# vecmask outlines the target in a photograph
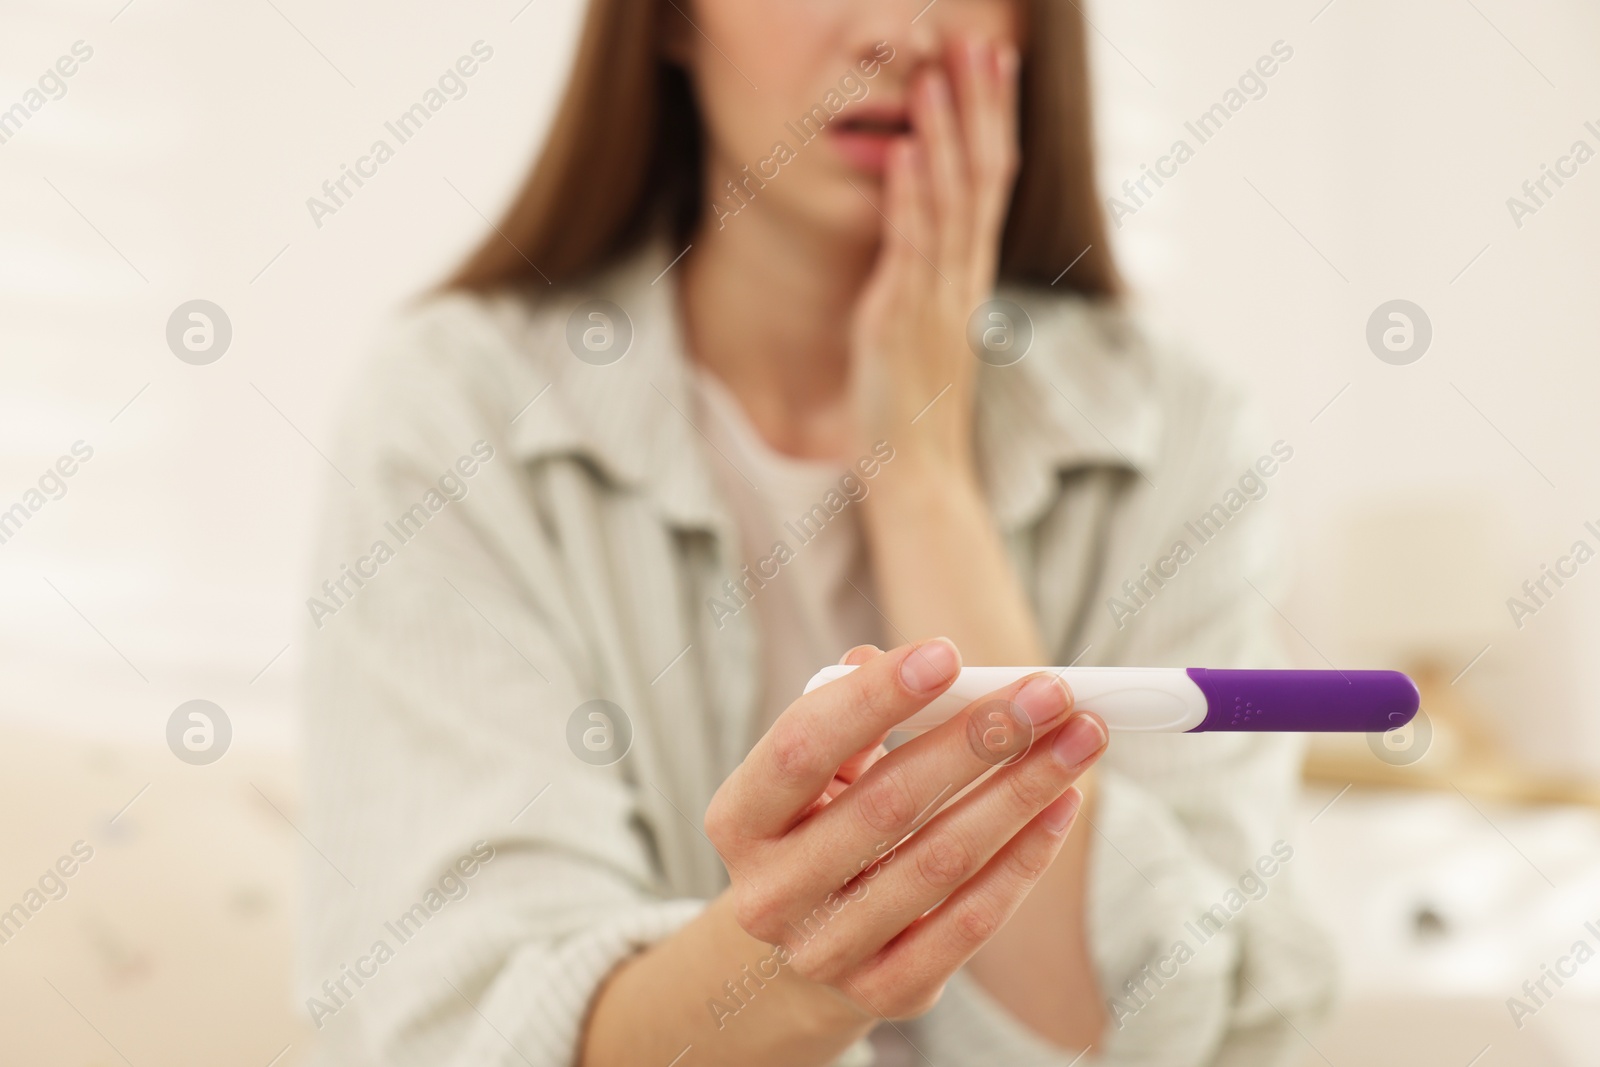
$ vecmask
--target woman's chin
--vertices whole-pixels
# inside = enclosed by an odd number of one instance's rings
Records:
[[[882,238],[884,219],[880,213],[881,183],[855,180],[856,190],[845,184],[841,194],[829,198],[830,202],[824,207],[820,204],[814,213],[813,228],[826,234],[844,245],[863,248],[875,246]]]
[[[819,180],[807,183],[806,189],[790,188],[786,197],[769,196],[764,203],[748,203],[737,213],[710,220],[712,232],[758,221],[752,217],[757,211],[763,213],[762,228],[774,227],[787,233],[785,244],[804,244],[820,238],[847,247],[872,247],[881,239],[884,223],[881,211],[882,181],[868,177],[818,176]]]

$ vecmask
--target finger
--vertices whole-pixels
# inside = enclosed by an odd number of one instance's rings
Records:
[[[967,163],[976,177],[987,150],[992,147],[992,134],[987,125],[997,104],[997,87],[992,74],[992,46],[989,42],[972,38],[963,38],[952,42],[949,63],[952,71],[959,116],[960,133]]]
[[[979,255],[974,263],[984,284],[992,285],[998,264],[1000,245],[1015,183],[1020,154],[1018,109],[1020,57],[1016,46],[1008,42],[998,46],[995,65],[996,93],[985,157],[990,160],[989,168],[974,194],[973,222],[979,235],[989,235],[989,241],[980,239],[977,244]]]
[[[935,67],[919,80],[914,98],[913,125],[929,164],[931,202],[938,262],[957,269],[964,264],[970,230],[970,185],[964,147],[957,122],[948,76]]]
[[[899,213],[893,220],[896,231],[910,245],[913,255],[905,258],[905,278],[916,293],[925,293],[937,269],[933,257],[937,250],[933,245],[932,197],[928,153],[914,136],[908,141],[904,171],[903,194],[898,204]]]
[[[878,877],[874,889],[876,908],[862,910],[861,917],[875,928],[859,935],[865,939],[886,941],[953,893],[987,864],[998,851],[1076,780],[1105,749],[1106,735],[1103,724],[1094,714],[1079,712],[1033,748],[1022,760],[1001,770],[940,813],[895,850],[895,860]]]
[[[746,838],[776,836],[787,831],[827,787],[843,763],[948,688],[960,670],[960,655],[949,639],[937,638],[877,656],[847,675],[799,697],[778,718],[721,788],[707,817],[732,817],[728,830]]]
[[[872,747],[865,749],[853,756],[841,766],[824,792],[824,796],[828,802],[832,802],[872,766],[886,755],[888,751],[883,743],[887,736],[886,731]]]
[[[974,233],[974,247],[990,254],[995,250],[1013,175],[1016,137],[1015,92],[1007,93],[1002,83],[1007,80],[1015,82],[1014,62],[1010,74],[1005,74],[996,44],[968,39],[957,43],[953,60],[962,134],[973,188],[973,210],[968,217]],[[993,273],[987,262],[974,265],[987,276]]]
[[[1056,858],[1080,811],[1083,796],[1074,786],[1044,808],[976,873],[932,912],[915,920],[853,980],[866,997],[896,989],[922,989],[936,986],[973,956],[1009,919]]]
[[[969,705],[946,722],[898,747],[892,755],[877,762],[842,796],[794,831],[786,845],[794,850],[793,868],[804,874],[790,886],[803,900],[817,899],[861,873],[866,862],[885,853],[932,816],[939,807],[993,768],[1026,752],[1035,736],[1042,736],[1067,718],[1072,704],[1071,693],[1054,674],[1040,672]],[[883,933],[884,941],[905,924]]]
[[[857,780],[863,772],[886,753],[883,743],[889,731],[885,731],[871,745],[847,759],[836,772],[833,780],[823,793],[830,801],[839,794],[850,784]],[[841,665],[858,666],[882,654],[882,650],[870,644],[856,646],[847,651],[840,661]]]
[[[996,91],[990,133],[992,144],[988,150],[992,159],[992,177],[982,193],[978,194],[974,213],[977,224],[985,228],[981,232],[999,234],[1005,223],[1020,157],[1018,106],[1020,70],[1020,56],[1016,45],[1007,42],[997,46],[994,73]]]
[[[1020,92],[1021,58],[1018,46],[1010,41],[999,46],[998,56],[999,100],[999,112],[1003,120],[1001,129],[1002,139],[1011,162],[1015,164],[1019,151],[1018,107]]]
[[[858,666],[879,655],[883,654],[882,650],[871,644],[865,644],[853,647],[844,654],[839,661],[840,665]]]
[[[902,228],[902,221],[911,211],[909,183],[911,170],[914,163],[911,138],[898,138],[891,146],[886,168],[882,212],[882,245],[878,263],[863,295],[863,305],[872,304],[878,319],[898,313],[912,265],[917,261],[917,252],[909,243]]]

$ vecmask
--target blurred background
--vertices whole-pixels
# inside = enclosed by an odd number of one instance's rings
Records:
[[[583,9],[578,0],[470,0],[445,4],[257,0],[223,6],[164,0],[16,0],[1,42],[0,162],[0,510],[45,484],[44,503],[0,535],[0,909],[12,906],[54,869],[64,890],[0,945],[0,1059],[20,1065],[291,1065],[309,1049],[312,1029],[290,992],[298,867],[319,860],[298,819],[296,688],[309,577],[306,555],[335,409],[358,355],[396,304],[440,277],[497,217],[542,139]],[[1578,970],[1517,1025],[1507,1003],[1581,940],[1600,948],[1600,615],[1600,433],[1594,295],[1600,282],[1600,9],[1578,0],[1315,0],[1197,5],[1168,0],[1091,5],[1105,192],[1122,263],[1152,324],[1176,343],[1254,388],[1270,435],[1296,450],[1270,488],[1290,518],[1299,583],[1277,608],[1288,647],[1303,666],[1403,666],[1423,682],[1425,715],[1413,731],[1375,744],[1317,739],[1293,842],[1303,873],[1346,953],[1344,1005],[1327,1029],[1306,1035],[1305,1064],[1590,1065],[1600,1016],[1600,963]],[[305,203],[478,40],[494,57],[336,213],[314,220]],[[166,734],[175,707],[198,698],[224,708],[232,733],[225,760],[199,767],[174,758]],[[220,307],[232,332],[222,358],[197,366],[173,357],[168,318],[194,299]],[[1277,45],[1279,65],[1202,145],[1188,128]],[[1196,150],[1152,195],[1122,193],[1181,138]],[[41,75],[73,68],[36,98]]]

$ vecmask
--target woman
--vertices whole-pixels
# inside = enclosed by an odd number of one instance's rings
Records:
[[[902,1051],[940,1065],[1089,1063],[1282,1063],[1329,995],[1327,954],[1289,889],[1286,829],[1297,755],[1287,739],[1248,735],[1120,736],[1114,744],[1052,674],[1036,675],[892,750],[886,735],[972,664],[1268,665],[1273,558],[1262,514],[1245,514],[1173,563],[1185,521],[1205,513],[1270,447],[1244,430],[1234,394],[1148,347],[1125,318],[1093,188],[1083,24],[1073,5],[1002,0],[895,3],[594,0],[571,81],[544,155],[507,216],[451,282],[398,325],[367,374],[347,426],[320,566],[338,595],[315,610],[310,835],[327,854],[313,872],[308,1006],[331,1064],[861,1064]],[[842,656],[857,672],[801,697],[808,676]]]

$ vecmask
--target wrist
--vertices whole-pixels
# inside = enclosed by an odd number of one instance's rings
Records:
[[[941,430],[935,427],[912,426],[909,433],[889,438],[895,448],[894,467],[898,469],[902,481],[930,480],[944,482],[956,481],[976,487],[980,482],[970,427],[959,430]]]
[[[725,891],[709,904],[707,914],[717,930],[722,947],[721,958],[750,962],[752,970],[764,976],[767,970],[756,966],[757,961],[772,960],[779,972],[768,982],[779,990],[785,1006],[781,1013],[790,1029],[791,1038],[800,1043],[846,1046],[867,1033],[877,1021],[835,989],[803,978],[786,962],[787,956],[776,954],[775,947],[752,936],[739,926],[733,912],[731,893]]]
[[[874,516],[890,525],[908,522],[959,521],[969,516],[986,515],[988,511],[987,499],[974,466],[962,463],[934,462],[926,457],[912,456],[900,453],[892,464],[886,467],[866,500],[869,523],[874,521]]]

